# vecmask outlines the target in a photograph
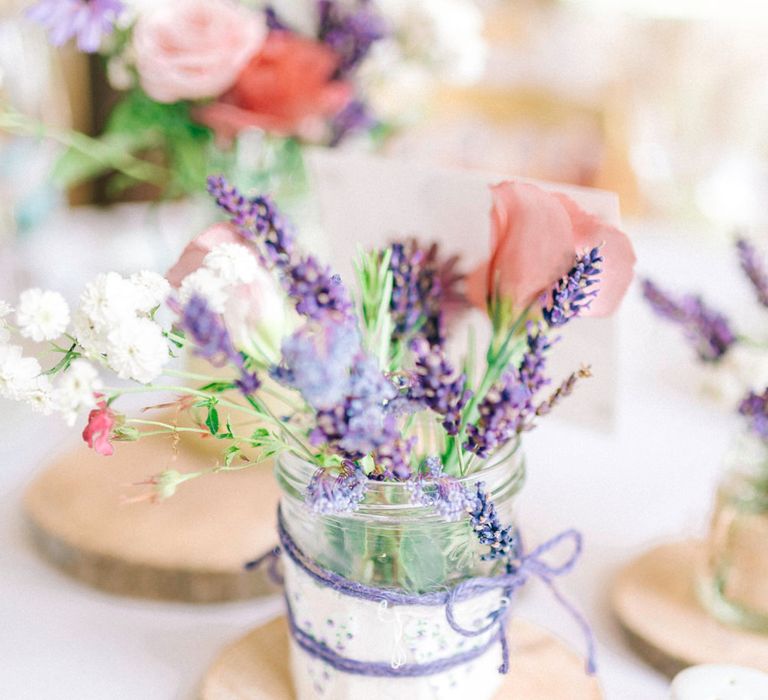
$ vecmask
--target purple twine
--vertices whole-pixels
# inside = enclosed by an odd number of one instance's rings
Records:
[[[252,570],[260,568],[265,563],[267,563],[267,573],[270,580],[277,586],[284,586],[284,579],[277,568],[278,563],[281,552],[280,546],[276,546],[259,557],[246,563],[243,567],[247,570]]]
[[[293,637],[302,649],[340,671],[360,675],[398,677],[410,677],[436,674],[479,657],[496,642],[500,642],[502,657],[499,673],[507,673],[509,668],[509,646],[505,631],[511,609],[510,600],[516,590],[525,585],[531,576],[539,578],[550,590],[555,598],[570,614],[581,629],[587,644],[587,673],[594,674],[596,670],[594,637],[588,623],[578,611],[556,588],[552,579],[572,571],[580,555],[582,548],[582,535],[574,529],[567,530],[547,541],[528,554],[522,554],[515,562],[511,572],[491,577],[477,577],[469,579],[450,589],[421,594],[413,594],[391,589],[372,587],[346,578],[324,568],[304,554],[286,530],[282,512],[278,507],[278,532],[281,545],[248,564],[247,568],[255,568],[268,561],[270,578],[282,581],[274,566],[282,550],[294,563],[315,581],[344,595],[375,602],[384,601],[390,605],[445,606],[447,622],[454,631],[467,638],[479,636],[497,627],[498,631],[485,644],[456,655],[424,664],[407,664],[394,669],[389,663],[358,661],[341,656],[303,631],[296,625],[290,605],[287,603],[289,624]],[[498,589],[503,590],[504,600],[501,607],[489,616],[489,622],[480,628],[468,629],[461,626],[456,620],[454,608],[457,603]],[[548,564],[540,558],[567,540],[573,544],[573,552],[558,566]]]

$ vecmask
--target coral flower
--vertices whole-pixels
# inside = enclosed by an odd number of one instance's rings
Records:
[[[600,245],[604,263],[598,286],[599,293],[589,307],[584,309],[584,315],[605,316],[614,313],[632,281],[635,256],[631,243],[624,233],[597,217],[586,212],[570,198],[562,194],[549,192],[531,184],[512,182],[505,182],[492,187],[493,201],[491,216],[491,253],[489,261],[472,272],[467,278],[467,295],[472,303],[484,309],[497,296],[511,302],[514,308],[522,310],[551,288],[572,267],[577,254]]]
[[[222,139],[230,140],[245,128],[255,127],[285,135],[298,135],[312,139],[322,130],[324,120],[338,114],[350,101],[352,94],[351,83],[334,79],[341,58],[325,44],[283,31],[272,31],[260,51],[255,55],[241,73],[234,85],[219,101],[196,111],[197,118],[215,130]]]
[[[114,449],[110,441],[111,435],[116,423],[116,417],[114,412],[107,405],[103,399],[98,402],[97,407],[89,413],[88,422],[82,434],[84,441],[93,449],[98,453],[105,456],[110,456],[114,453]]]

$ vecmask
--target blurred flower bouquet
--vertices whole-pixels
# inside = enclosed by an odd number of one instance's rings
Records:
[[[699,360],[711,368],[720,368],[733,355],[740,352],[750,360],[750,366],[739,379],[741,397],[736,406],[738,413],[744,420],[744,433],[740,436],[727,460],[729,469],[720,486],[710,532],[707,555],[700,582],[701,599],[717,617],[726,622],[768,633],[768,598],[764,584],[768,563],[768,424],[768,387],[762,387],[768,379],[765,375],[765,345],[763,339],[736,331],[727,316],[707,304],[699,295],[673,296],[650,280],[643,280],[643,294],[656,314],[678,326],[694,349]],[[768,273],[761,255],[749,240],[741,238],[735,243],[741,269],[751,285],[759,305],[768,308]]]
[[[99,139],[48,131],[70,147],[59,162],[54,176],[63,187],[109,173],[113,192],[140,181],[152,183],[170,194],[199,192],[211,167],[235,174],[238,149],[247,162],[248,184],[263,188],[275,181],[284,183],[301,175],[300,144],[335,146],[356,133],[378,140],[399,122],[395,114],[406,112],[394,86],[419,82],[419,90],[442,78],[472,79],[483,66],[482,16],[471,0],[402,2],[398,0],[312,0],[242,3],[235,0],[178,0],[154,3],[123,0],[39,0],[26,14],[49,30],[51,41],[58,46],[74,37],[81,52],[100,52],[105,58],[109,83],[121,94]],[[25,132],[37,128],[18,114],[0,115],[0,128]],[[385,117],[376,115],[369,102],[387,106]]]
[[[97,452],[113,454],[113,442],[184,431],[222,442],[221,460],[209,472],[240,470],[277,455],[277,476],[284,493],[279,519],[297,691],[300,698],[388,697],[381,677],[397,678],[398,688],[420,698],[491,697],[498,683],[496,645],[501,644],[506,672],[508,599],[533,575],[553,587],[553,578],[571,569],[580,551],[580,535],[569,530],[533,552],[525,552],[510,507],[523,478],[521,437],[570,393],[589,368],[578,369],[547,394],[547,358],[558,330],[582,314],[613,312],[630,283],[635,256],[625,234],[581,210],[571,199],[525,184],[506,182],[493,188],[492,247],[489,262],[466,277],[467,298],[487,310],[493,332],[479,364],[471,333],[465,359],[457,366],[446,354],[446,334],[464,304],[458,258],[444,259],[437,248],[412,240],[357,254],[357,294],[315,257],[297,247],[293,230],[268,197],[243,195],[220,177],[209,178],[209,191],[230,221],[213,227],[191,242],[165,279],[150,272],[127,278],[108,272],[87,285],[73,316],[58,293],[34,289],[23,292],[7,330],[52,346],[61,359],[44,372],[36,357],[23,357],[20,346],[4,344],[0,353],[0,392],[74,419],[79,410],[91,410],[82,436]],[[121,415],[116,405],[128,393],[171,392],[176,410],[196,416],[192,426]],[[193,375],[166,367],[170,357],[187,346],[217,367],[228,367],[228,376]],[[184,481],[204,475],[170,470],[148,479],[150,499],[169,497]],[[565,540],[574,551],[560,567],[543,561],[539,556]],[[127,387],[101,385],[94,363],[139,384]],[[195,384],[166,382],[159,377],[183,377]],[[233,414],[246,414],[250,423],[234,425]],[[558,596],[582,626],[586,623]],[[380,643],[369,644],[374,629]],[[168,310],[174,322],[161,321]]]

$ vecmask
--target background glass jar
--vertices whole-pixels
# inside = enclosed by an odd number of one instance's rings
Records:
[[[768,447],[765,442],[750,434],[741,437],[727,458],[727,471],[718,488],[705,555],[698,579],[698,591],[700,599],[710,612],[721,622],[768,634]]]
[[[476,700],[491,700],[501,681],[498,612],[504,604],[503,586],[455,604],[454,616],[466,629],[488,628],[478,636],[463,636],[449,625],[444,604],[424,605],[412,600],[393,605],[380,595],[356,597],[317,581],[288,557],[284,557],[286,599],[294,631],[291,642],[291,660],[297,700],[384,700],[406,697],[410,700],[462,700],[470,695]],[[403,483],[371,482],[363,502],[355,513],[331,515],[314,513],[304,504],[304,495],[315,466],[287,455],[277,459],[277,477],[282,489],[281,509],[285,528],[304,555],[321,566],[345,578],[375,588],[417,594],[445,591],[469,577],[490,575],[504,564],[481,559],[489,547],[480,545],[467,517],[449,523],[429,505],[413,505],[409,488]],[[514,498],[525,480],[523,459],[514,456],[460,480],[472,491],[481,480],[504,525],[513,522]],[[362,665],[384,667],[387,673],[347,672],[297,641],[295,630],[329,653]],[[432,669],[438,663],[441,669],[398,678],[398,669],[417,666]]]

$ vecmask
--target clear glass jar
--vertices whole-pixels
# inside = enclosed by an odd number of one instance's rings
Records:
[[[316,581],[284,556],[286,599],[297,628],[339,655],[362,662],[389,663],[394,670],[404,665],[426,664],[487,646],[487,651],[467,662],[436,674],[413,677],[380,677],[345,673],[305,651],[292,639],[291,650],[294,684],[298,700],[383,700],[406,697],[410,700],[457,700],[471,696],[476,700],[491,700],[499,685],[500,645],[491,643],[497,628],[476,637],[461,636],[448,625],[444,606],[396,605],[350,597]],[[488,547],[480,545],[467,518],[449,523],[430,506],[411,504],[411,491],[402,483],[371,482],[362,505],[355,513],[326,515],[313,513],[304,503],[304,492],[316,467],[294,457],[282,455],[277,461],[276,474],[282,490],[281,509],[286,530],[303,553],[326,569],[364,585],[417,594],[445,590],[470,577],[493,575],[501,564],[480,559]],[[524,482],[524,463],[521,457],[514,457],[460,479],[471,490],[481,480],[505,525],[513,522],[515,497]],[[503,591],[499,589],[461,602],[455,608],[457,619],[472,630],[483,626],[502,603]]]
[[[699,597],[708,610],[721,622],[757,632],[768,633],[768,448],[763,441],[751,436],[743,436],[728,458],[728,470],[718,489],[706,550],[698,580]]]

